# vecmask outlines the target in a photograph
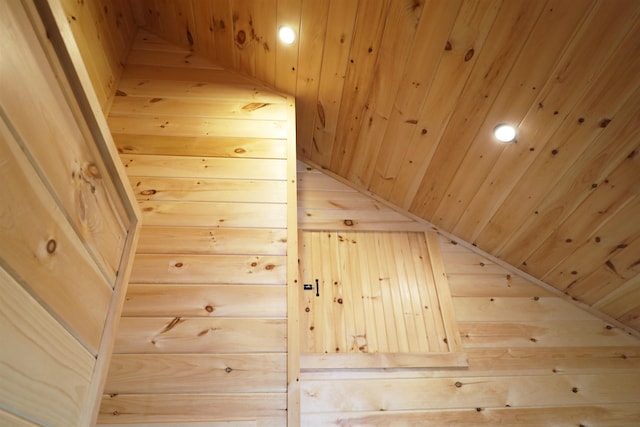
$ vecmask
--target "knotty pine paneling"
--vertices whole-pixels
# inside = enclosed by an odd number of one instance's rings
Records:
[[[580,309],[557,295],[508,270],[457,242],[441,237],[429,247],[438,246],[451,295],[456,324],[460,331],[462,350],[467,368],[444,368],[445,364],[419,368],[419,363],[428,364],[427,354],[419,353],[421,361],[411,360],[411,353],[389,354],[361,353],[389,343],[388,336],[399,339],[396,319],[407,313],[405,306],[383,305],[384,293],[366,293],[369,289],[386,283],[379,278],[396,276],[399,282],[418,283],[411,274],[427,257],[414,258],[397,245],[382,256],[344,257],[350,253],[362,251],[363,242],[372,245],[378,235],[417,235],[413,232],[339,231],[301,231],[301,269],[305,283],[315,284],[307,270],[319,272],[320,292],[326,299],[311,296],[316,291],[305,291],[302,317],[302,347],[348,340],[349,323],[358,328],[357,318],[363,317],[366,333],[356,333],[359,340],[367,340],[368,348],[358,348],[357,352],[325,353],[302,355],[301,390],[302,425],[319,426],[364,425],[421,425],[425,423],[456,425],[546,425],[553,424],[606,426],[611,425],[634,426],[637,422],[639,397],[635,389],[640,358],[640,340]],[[301,206],[319,193],[323,182],[328,201],[336,194],[346,194],[353,200],[363,199],[363,209],[379,202],[340,184],[338,180],[300,162],[298,175],[315,177],[299,187]],[[386,323],[371,325],[368,314],[377,314],[376,305],[382,306]],[[415,300],[402,298],[404,286],[398,285],[397,290],[387,292],[402,303]],[[409,346],[422,341],[415,334],[406,340]],[[326,211],[341,211],[337,205],[324,204]],[[332,327],[328,318],[344,327],[344,332]],[[353,291],[366,297],[362,302],[352,296]],[[300,216],[300,228],[304,227],[306,219]],[[336,254],[345,258],[335,263]],[[313,326],[307,320],[316,316]],[[402,242],[391,238],[382,241]]]
[[[287,181],[296,160],[290,155],[296,136],[290,134],[293,104],[289,98],[141,30],[137,35],[108,119],[122,160],[142,212],[142,230],[115,345],[115,349],[99,419],[99,423],[168,423],[172,425],[184,422],[231,423],[247,420],[262,425],[283,425],[287,416],[289,358],[288,353],[288,254],[292,253],[289,244],[288,204],[292,193]],[[193,32],[193,16],[184,14],[188,3],[161,2],[165,6],[171,5]],[[168,21],[163,17],[158,21],[166,27]]]
[[[637,1],[576,0],[488,1],[417,0],[342,2],[335,0],[189,1],[177,12],[172,3],[146,0],[139,7],[142,26],[191,50],[297,97],[298,155],[328,170],[504,260],[589,305],[602,307],[612,293],[622,288],[636,303],[624,313],[616,312],[613,316],[637,327],[640,299],[636,296],[638,272],[632,246],[640,226],[638,221],[626,222],[615,213],[635,198],[640,168],[628,166],[638,159],[638,32],[640,28],[640,7]],[[504,121],[518,126],[517,142],[509,145],[498,144],[491,135],[492,128]],[[291,24],[298,37],[292,46],[283,46],[274,38],[278,27]],[[580,248],[598,236],[601,249]],[[617,264],[607,255],[616,248]],[[318,225],[329,229],[336,220]]]
[[[122,304],[138,229],[139,214],[105,121],[60,2],[47,2],[1,2],[0,7],[0,38],[3,48],[0,120],[0,178],[3,183],[0,193],[0,280],[2,288],[2,320],[0,361],[2,425],[60,425],[77,426],[94,424],[113,344],[113,332]]]
[[[134,18],[130,2],[126,0],[108,0],[92,1],[60,0],[74,39],[77,44],[92,84],[105,116],[107,116],[121,75],[137,28]]]

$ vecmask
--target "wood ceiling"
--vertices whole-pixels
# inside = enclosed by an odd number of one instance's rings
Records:
[[[138,24],[166,39],[296,96],[298,111],[298,155],[322,167],[506,261],[632,327],[640,330],[640,135],[640,3],[636,0],[601,1],[583,0],[323,0],[143,0],[131,2]],[[502,121],[518,127],[517,143],[505,145],[494,141],[491,130]],[[276,41],[278,27],[290,24],[299,38],[290,47]]]

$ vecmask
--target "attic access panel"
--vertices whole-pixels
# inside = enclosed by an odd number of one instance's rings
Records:
[[[301,359],[302,369],[444,367],[467,366],[455,320],[452,303],[440,253],[438,238],[436,232],[364,232],[342,231],[302,231],[300,235],[300,271],[302,284],[312,284],[311,288],[300,291]]]

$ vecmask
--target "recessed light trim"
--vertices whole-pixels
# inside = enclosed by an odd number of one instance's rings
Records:
[[[500,141],[505,143],[514,142],[516,135],[516,129],[512,126],[504,123],[497,125],[494,129],[494,136]]]
[[[291,43],[292,45],[295,40],[295,34],[292,28],[287,26],[281,26],[278,32],[279,39],[284,43],[290,45]]]

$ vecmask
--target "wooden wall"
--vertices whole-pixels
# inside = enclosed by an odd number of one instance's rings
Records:
[[[119,79],[123,71],[127,56],[137,28],[129,0],[91,0],[87,1],[69,0],[59,0],[62,5],[73,36],[77,43],[84,63],[103,112],[107,115],[115,94]]]
[[[501,425],[534,426],[546,425],[579,426],[636,426],[640,415],[640,341],[584,311],[560,297],[522,278],[454,241],[440,236],[438,243],[444,264],[456,318],[468,367],[418,369],[414,368],[376,369],[375,365],[345,364],[331,368],[314,358],[302,357],[301,392],[302,426],[414,425],[489,426]],[[359,231],[350,231],[341,219],[351,218],[350,205],[338,206],[336,200],[346,200],[363,205],[364,217],[371,218],[377,209],[385,213],[384,205],[357,192],[352,192],[343,184],[303,164],[299,167],[300,211],[305,212],[318,189],[309,183],[323,181],[324,206],[314,211],[314,221],[335,224],[333,235],[340,236],[350,245],[347,236],[368,240],[379,234],[385,219],[374,221],[369,232],[365,223],[358,223]],[[314,258],[301,262],[324,265],[326,259],[332,259],[331,246],[321,246],[314,252],[300,252]],[[405,268],[388,268],[383,279],[408,284]],[[395,218],[389,221],[389,240],[401,242],[407,233],[399,228]],[[408,264],[413,257],[402,259],[402,250],[396,249],[394,267]],[[403,316],[407,311],[394,307],[386,316]],[[346,260],[342,260],[345,277],[351,271]],[[300,228],[304,230],[306,218],[300,215]],[[344,308],[344,317],[358,316]],[[408,227],[417,233],[417,223]],[[359,335],[371,336],[370,329]],[[347,295],[354,290],[342,287]],[[414,344],[420,337],[413,335]]]
[[[640,272],[637,255],[640,242],[639,171],[640,56],[637,43],[640,33],[640,3],[636,0],[262,0],[186,0],[180,1],[136,0],[142,24],[155,33],[297,97],[299,154],[331,171],[520,268],[640,331]],[[519,128],[516,144],[499,144],[492,135],[493,128],[504,121]],[[292,46],[284,46],[275,39],[280,25],[290,25],[298,37]]]
[[[100,414],[99,423],[249,422],[264,425],[285,425],[287,415],[288,369],[288,275],[296,276],[296,269],[287,265],[289,257],[296,266],[294,106],[292,100],[163,41],[141,30],[135,40],[108,121],[142,211],[142,230]]]
[[[138,224],[137,211],[132,195],[122,180],[124,175],[103,116],[93,114],[100,108],[73,40],[62,39],[68,28],[59,3],[40,3],[37,10],[31,2],[3,1],[0,5],[0,39],[3,47],[0,122],[0,260],[0,408],[0,425],[48,425],[87,426],[94,422],[113,343],[113,333],[123,301]]]

